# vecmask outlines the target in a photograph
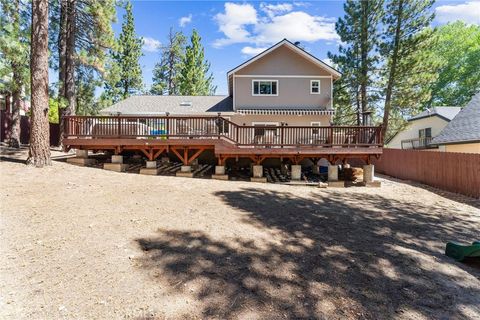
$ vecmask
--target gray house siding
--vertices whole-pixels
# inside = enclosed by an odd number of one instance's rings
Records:
[[[331,108],[331,84],[332,82],[330,78],[317,78],[313,77],[303,78],[288,78],[271,76],[265,77],[250,76],[248,77],[235,77],[235,103],[236,109],[243,108],[283,108],[287,109],[292,108]],[[252,96],[252,80],[278,80],[277,90],[278,96]],[[320,94],[310,94],[310,80],[320,80]]]
[[[301,107],[314,108],[332,108],[332,77],[329,72],[308,60],[296,52],[285,46],[282,46],[235,72],[233,76],[234,96],[234,109],[245,108],[297,108]],[[278,80],[278,96],[252,96],[252,80]],[[310,94],[310,80],[320,80],[320,94]]]

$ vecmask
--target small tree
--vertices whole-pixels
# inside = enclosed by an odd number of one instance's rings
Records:
[[[41,167],[45,165],[51,165],[49,138],[49,126],[48,117],[49,105],[48,82],[48,1],[32,1],[32,10],[31,53],[31,126],[29,155],[27,160],[27,164],[31,164],[37,167]]]
[[[190,40],[190,45],[186,47],[185,55],[183,59],[181,72],[179,78],[179,92],[183,95],[210,95],[215,93],[216,87],[212,85],[213,78],[213,74],[208,75],[210,67],[210,63],[204,58],[204,49],[201,43],[201,38],[196,30],[194,30]]]
[[[126,6],[126,13],[123,18],[122,29],[118,41],[118,51],[114,52],[113,56],[114,60],[118,65],[120,70],[120,81],[114,86],[121,88],[121,95],[124,100],[132,94],[141,90],[143,86],[142,81],[142,73],[139,60],[142,55],[141,49],[143,44],[143,39],[136,36],[135,29],[132,5],[129,1]]]
[[[162,47],[161,57],[161,61],[157,63],[153,71],[153,84],[150,91],[153,94],[162,95],[166,94],[171,95],[175,95],[179,94],[179,85],[178,87],[179,76],[182,67],[182,63],[185,53],[186,38],[182,32],[174,32],[171,27],[168,37],[168,44]]]

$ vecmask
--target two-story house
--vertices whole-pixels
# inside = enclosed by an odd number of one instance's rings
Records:
[[[334,114],[333,101],[333,82],[342,76],[338,71],[289,41],[285,39],[270,48],[231,70],[227,73],[228,96],[133,96],[102,110],[102,116],[71,116],[63,118],[64,136],[63,144],[66,150],[73,148],[79,150],[79,156],[86,160],[74,160],[83,163],[88,163],[88,150],[113,152],[112,163],[105,164],[104,168],[114,168],[121,171],[126,169],[122,159],[124,151],[142,152],[147,159],[143,172],[158,175],[156,159],[163,154],[179,159],[183,164],[177,175],[193,176],[191,165],[206,150],[217,163],[214,176],[221,179],[229,178],[224,172],[228,161],[238,163],[240,158],[253,164],[253,181],[264,181],[262,165],[266,159],[291,163],[291,179],[296,180],[301,178],[302,163],[308,162],[315,167],[321,158],[330,163],[329,179],[333,184],[338,178],[336,162],[346,163],[348,158],[362,158],[368,165],[367,183],[373,179],[373,167],[369,166],[370,158],[381,156],[383,140],[380,127],[366,126],[334,126],[331,122]]]
[[[101,111],[104,115],[169,115],[173,116],[186,115],[215,115],[219,113],[224,117],[239,125],[247,125],[260,126],[268,125],[313,126],[323,126],[330,125],[333,114],[333,82],[340,78],[341,74],[333,68],[289,41],[285,39],[228,72],[227,77],[229,94],[225,96],[132,96]]]

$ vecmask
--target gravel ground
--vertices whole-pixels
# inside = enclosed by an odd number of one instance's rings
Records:
[[[5,150],[0,167],[1,242],[0,253],[0,319],[225,319],[480,319],[480,264],[475,261],[458,263],[443,255],[445,243],[450,240],[465,242],[479,241],[480,203],[475,200],[382,177],[382,188],[319,189],[311,187],[235,182],[117,173],[91,168],[78,167],[57,161],[50,167],[38,169],[22,165],[23,153],[6,155]]]

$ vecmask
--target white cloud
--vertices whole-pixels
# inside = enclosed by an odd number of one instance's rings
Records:
[[[225,38],[215,40],[214,46],[218,47],[234,43],[247,42],[251,33],[246,28],[247,25],[253,25],[257,23],[257,13],[255,8],[249,4],[245,4],[225,3],[225,13],[218,13],[214,18],[218,25],[220,30],[225,36]]]
[[[289,3],[275,4],[271,4],[261,3],[260,6],[261,10],[265,12],[269,17],[272,17],[279,14],[292,11],[293,7],[293,4]]]
[[[188,24],[191,23],[192,19],[192,14],[188,14],[190,15],[182,17],[179,20],[179,25],[180,27],[184,27]]]
[[[159,49],[161,45],[160,41],[156,39],[149,37],[143,37],[143,50],[147,52],[157,52]]]
[[[440,23],[447,23],[451,21],[461,20],[467,23],[476,24],[480,24],[480,1],[467,1],[467,2],[455,5],[446,5],[440,6],[435,9],[436,15],[436,20]]]
[[[225,37],[215,41],[214,46],[219,47],[231,44],[240,43],[253,44],[258,47],[263,47],[274,43],[286,38],[292,41],[297,41],[314,42],[320,40],[340,40],[335,30],[335,19],[311,15],[303,11],[292,11],[296,3],[272,4],[260,3],[260,14],[251,4],[245,4],[225,3],[225,12],[217,14],[214,18]],[[248,47],[251,53],[254,47]]]
[[[256,42],[262,44],[270,44],[286,38],[292,41],[299,41],[314,42],[320,40],[335,40],[339,38],[335,30],[335,22],[331,19],[318,16],[312,16],[305,12],[300,11],[297,11],[273,17],[270,22],[258,24],[255,29],[258,35],[256,38]]]
[[[264,47],[255,47],[247,46],[243,48],[242,47],[241,53],[245,54],[246,55],[253,56],[258,54],[266,50],[268,48]]]

